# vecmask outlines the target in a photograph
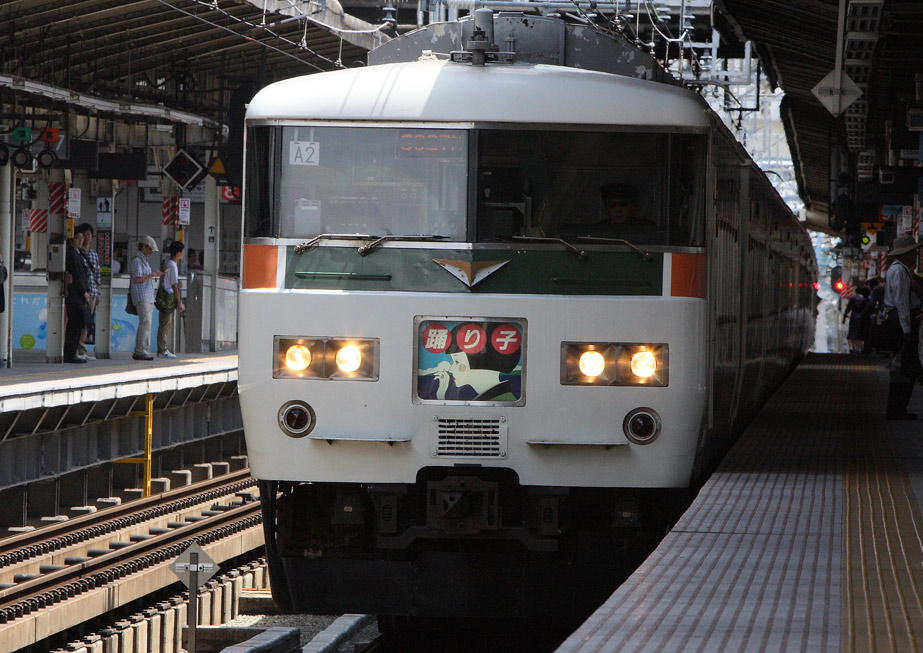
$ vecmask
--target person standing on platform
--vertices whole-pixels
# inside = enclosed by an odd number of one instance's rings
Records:
[[[880,280],[876,277],[872,277],[868,279],[868,287],[870,291],[869,300],[866,304],[862,312],[861,321],[861,332],[863,336],[864,346],[863,353],[869,353],[880,348],[874,340],[875,326],[877,329],[877,324],[874,324],[874,315],[880,309],[883,302],[884,287]]]
[[[173,241],[168,248],[170,256],[164,263],[163,275],[161,279],[162,288],[157,294],[165,294],[173,299],[164,296],[163,301],[158,297],[157,305],[159,316],[158,343],[158,357],[175,358],[174,354],[169,350],[168,345],[172,337],[175,312],[184,312],[184,306],[179,292],[178,263],[183,258],[184,250],[184,243],[177,241]]]
[[[151,236],[145,235],[140,238],[138,250],[131,261],[130,268],[131,281],[130,286],[131,298],[137,310],[139,322],[133,359],[151,361],[155,358],[150,354],[151,330],[155,296],[155,280],[163,275],[162,270],[152,271],[146,257],[159,250],[156,243]]]
[[[82,246],[77,249],[84,259],[88,272],[88,281],[90,297],[89,308],[89,322],[81,330],[77,350],[77,354],[91,360],[97,360],[87,353],[86,344],[90,330],[95,328],[95,313],[99,300],[99,288],[101,281],[99,259],[98,255],[93,247],[94,229],[89,223],[83,223],[77,227],[77,231],[82,235]]]
[[[862,332],[862,318],[863,312],[869,300],[868,298],[870,291],[868,287],[864,286],[859,288],[856,294],[849,299],[848,303],[843,315],[842,322],[846,323],[848,317],[848,330],[847,339],[849,346],[850,353],[862,353],[864,346],[864,338]]]
[[[87,358],[77,355],[77,350],[80,332],[86,323],[86,316],[89,312],[90,297],[87,268],[83,258],[79,251],[83,240],[83,235],[78,230],[73,239],[67,239],[65,255],[65,269],[70,278],[65,296],[66,322],[63,349],[63,361],[67,363],[87,363]]]
[[[918,415],[907,411],[916,379],[923,370],[919,361],[918,348],[919,320],[923,289],[915,279],[912,269],[916,266],[917,251],[920,246],[911,235],[897,237],[887,257],[892,261],[887,271],[885,280],[884,303],[888,310],[888,321],[895,334],[902,333],[902,343],[900,351],[891,363],[886,418],[894,420],[916,420]]]

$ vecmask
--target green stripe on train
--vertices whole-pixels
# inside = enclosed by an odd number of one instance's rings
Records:
[[[662,292],[663,254],[654,252],[647,262],[634,252],[590,251],[583,260],[570,251],[508,250],[460,250],[380,248],[360,257],[355,248],[331,247],[314,247],[299,255],[290,246],[287,250],[285,285],[286,289],[317,289],[334,290],[470,293],[597,295],[635,295],[660,296]],[[458,262],[454,267],[466,270],[472,277],[481,263],[508,261],[501,267],[470,287],[434,260]]]

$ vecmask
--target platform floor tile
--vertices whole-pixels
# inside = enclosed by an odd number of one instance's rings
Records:
[[[886,422],[883,416],[888,374],[881,358],[812,355],[801,364],[748,428],[659,547],[626,583],[560,647],[559,651],[602,652],[655,651],[919,651],[923,637],[923,547],[919,499],[923,422]]]

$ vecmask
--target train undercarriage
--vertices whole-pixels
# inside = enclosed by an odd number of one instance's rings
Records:
[[[539,618],[545,616],[580,615],[598,606],[652,549],[680,513],[688,494],[681,490],[533,487],[521,486],[511,469],[426,468],[421,471],[415,484],[374,484],[262,482],[264,522],[274,598],[283,609],[317,613],[363,612],[398,616]]]

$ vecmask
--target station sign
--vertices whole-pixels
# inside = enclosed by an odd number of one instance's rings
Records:
[[[12,139],[21,143],[28,142],[32,140],[32,132],[31,128],[27,127],[18,127],[12,130]]]
[[[178,224],[182,226],[186,226],[190,224],[191,206],[191,198],[182,197],[178,201]]]
[[[79,220],[81,215],[81,189],[77,187],[73,187],[68,190],[67,214],[67,218],[77,220]]]
[[[42,130],[40,137],[40,140],[45,143],[49,144],[53,144],[58,142],[60,138],[60,128],[47,127]]]
[[[238,203],[241,201],[241,191],[239,187],[233,186],[220,186],[220,199],[227,202]]]

